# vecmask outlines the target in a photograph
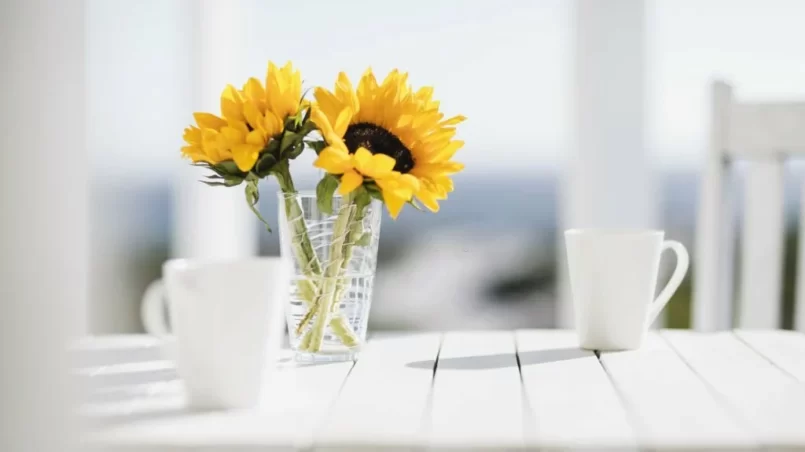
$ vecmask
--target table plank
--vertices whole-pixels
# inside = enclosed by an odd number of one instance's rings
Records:
[[[370,340],[357,361],[323,426],[317,431],[314,442],[317,449],[354,451],[362,448],[370,450],[408,450],[424,443],[422,435],[423,420],[428,408],[434,369],[441,341],[441,334],[419,334],[403,336],[383,336]]]
[[[773,363],[802,382],[805,382],[805,334],[796,331],[766,330],[737,330],[736,335],[753,349]]]
[[[137,450],[179,451],[197,450],[228,452],[235,450],[295,450],[299,448],[308,448],[312,445],[314,433],[324,420],[352,367],[352,362],[316,365],[297,365],[293,363],[282,364],[269,383],[258,410],[195,412],[185,411],[182,399],[166,398],[163,406],[159,406],[159,400],[156,396],[147,400],[153,406],[155,415],[150,418],[140,413],[137,420],[105,429],[91,437],[90,441],[105,450],[129,450],[136,446]],[[158,415],[167,411],[169,415]]]
[[[704,334],[685,331],[666,331],[663,335],[693,369],[719,396],[723,404],[737,411],[763,445],[770,448],[805,447],[805,386],[751,349],[731,332]]]
[[[733,450],[755,449],[757,444],[730,412],[721,406],[705,384],[660,336],[651,332],[640,350],[633,351],[601,353],[600,360],[627,407],[641,447],[659,450],[686,448]]]
[[[464,450],[489,448],[495,450],[524,447],[524,431],[525,409],[521,382],[516,356],[514,332],[449,332],[444,336],[435,375],[432,396],[432,409],[427,423],[428,443],[431,448],[450,447]]]
[[[527,442],[542,448],[581,449],[616,448],[620,450],[630,450],[636,447],[635,435],[617,394],[594,352],[578,349],[575,331],[567,330],[528,330],[516,332],[517,349],[526,396],[534,416],[535,436]]]

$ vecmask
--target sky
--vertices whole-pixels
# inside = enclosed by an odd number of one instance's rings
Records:
[[[235,21],[232,53],[242,62],[226,71],[237,85],[250,76],[263,77],[267,60],[292,61],[302,70],[306,86],[331,85],[340,69],[356,80],[368,65],[381,74],[395,67],[408,71],[414,86],[432,85],[447,115],[463,114],[469,118],[458,133],[468,144],[458,157],[469,166],[492,172],[524,171],[535,167],[557,167],[564,161],[572,128],[568,111],[572,94],[573,2],[561,0],[522,1],[518,0],[408,0],[404,3],[367,0],[304,2],[244,0],[230,3]],[[794,0],[654,0],[646,2],[646,150],[657,165],[695,168],[702,159],[707,144],[709,83],[714,77],[723,78],[735,85],[737,97],[749,99],[805,99],[805,2]],[[164,163],[160,174],[167,176],[176,163],[183,124],[190,121],[191,106],[185,94],[177,94],[193,75],[181,66],[187,62],[187,1],[106,2],[88,1],[89,134],[98,170],[111,177],[154,176],[154,162]]]

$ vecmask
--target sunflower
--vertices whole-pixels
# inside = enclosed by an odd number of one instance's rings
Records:
[[[356,91],[343,71],[339,76],[333,92],[318,86],[314,92],[316,103],[311,118],[319,128],[327,145],[320,153],[314,165],[330,173],[342,175],[340,193],[348,193],[358,187],[366,179],[372,179],[383,192],[383,197],[393,217],[397,217],[405,202],[414,196],[433,212],[439,211],[438,200],[444,200],[453,189],[451,175],[463,169],[463,165],[450,159],[464,145],[463,141],[453,139],[456,132],[455,126],[466,119],[461,115],[446,119],[439,109],[439,102],[432,99],[433,89],[427,86],[414,92],[407,82],[407,74],[394,70],[378,85],[371,68],[363,74]]]
[[[270,140],[283,132],[286,119],[299,111],[301,95],[301,77],[299,71],[294,70],[290,62],[278,69],[273,63],[269,63],[265,82],[265,86],[255,78],[250,78],[240,91],[230,84],[222,92],[220,105],[222,117],[207,113],[195,113],[196,126],[185,128],[184,139],[188,144],[182,148],[182,153],[195,163],[202,162],[215,165],[228,160],[233,160],[240,171],[247,172],[253,168],[259,156]]]

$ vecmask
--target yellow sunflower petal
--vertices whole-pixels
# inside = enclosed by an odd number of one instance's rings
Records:
[[[232,147],[232,155],[236,164],[240,170],[246,172],[251,170],[258,158],[261,147],[249,144],[240,144]]]
[[[223,127],[228,123],[225,120],[215,115],[208,113],[198,112],[193,114],[195,120],[199,128],[204,129],[209,129],[218,130]]]
[[[311,119],[316,126],[318,127],[322,134],[325,138],[330,135],[334,134],[332,126],[330,120],[318,104],[314,106],[311,112]]]
[[[441,122],[439,125],[440,127],[451,126],[456,125],[466,120],[467,118],[462,115],[458,115]]]
[[[221,96],[220,106],[222,114],[228,121],[244,121],[243,110],[243,102],[240,93],[231,85],[227,85],[224,90]]]
[[[370,151],[363,147],[360,147],[352,156],[355,168],[362,172],[364,169],[368,169],[371,165],[372,155]]]
[[[314,91],[314,98],[316,99],[316,103],[318,107],[328,120],[330,124],[334,124],[337,117],[341,110],[346,107],[334,94],[323,88],[317,87]]]
[[[409,174],[402,174],[399,179],[399,183],[404,186],[409,187],[413,193],[417,192],[420,188],[420,184],[419,179]]]
[[[244,87],[244,92],[247,98],[253,101],[260,100],[264,99],[265,95],[265,91],[261,83],[258,79],[251,77],[247,82]]]
[[[379,179],[388,176],[392,171],[396,163],[395,159],[389,156],[382,154],[372,155],[367,165],[359,169],[362,174],[374,179]]]
[[[332,147],[327,147],[321,151],[318,157],[314,162],[314,167],[322,169],[332,174],[341,174],[353,169],[351,156],[345,152],[343,152]]]
[[[336,97],[343,103],[349,106],[353,113],[357,113],[360,108],[360,104],[358,98],[348,77],[344,72],[340,72],[336,84]]]
[[[353,170],[349,170],[343,174],[340,185],[338,191],[339,194],[344,195],[351,193],[353,191],[363,183],[363,178],[360,174]]]
[[[262,149],[267,142],[267,138],[264,133],[260,130],[253,130],[246,135],[245,142],[252,145],[258,146]]]
[[[203,151],[202,149],[196,146],[183,146],[181,149],[183,155],[188,158],[192,160],[194,163],[199,162],[206,162],[212,164],[216,164]]]
[[[447,146],[437,151],[428,159],[432,162],[446,161],[453,157],[456,152],[464,145],[464,141],[458,140],[451,141]]]
[[[417,163],[409,173],[417,177],[425,177],[439,175],[445,175],[457,173],[463,169],[464,165],[458,162],[451,161],[435,163]]]
[[[386,206],[392,219],[396,219],[399,215],[407,200],[397,196],[390,192],[383,190],[383,199]]]
[[[237,129],[233,127],[228,126],[221,129],[221,133],[227,142],[231,145],[241,144],[245,142],[245,135],[242,131]]]
[[[246,100],[243,105],[243,115],[248,123],[252,129],[263,129],[265,124],[264,123],[264,119],[255,101],[250,100]]]
[[[202,140],[202,136],[201,131],[198,127],[191,126],[184,129],[183,140],[190,144],[200,144]]]
[[[344,136],[352,118],[353,114],[352,110],[349,108],[344,108],[338,115],[333,126],[333,131],[339,138]]]
[[[273,137],[279,134],[283,131],[284,127],[282,121],[274,113],[270,111],[266,111],[264,119],[264,130],[268,137]]]
[[[417,199],[419,199],[427,208],[433,212],[439,212],[439,205],[436,198],[433,193],[424,188],[419,190],[416,194]]]

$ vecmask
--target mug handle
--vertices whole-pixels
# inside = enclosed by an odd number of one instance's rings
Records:
[[[159,337],[164,337],[169,335],[170,331],[165,311],[166,309],[166,304],[164,283],[160,278],[149,284],[143,295],[140,310],[141,319],[146,333]]]
[[[669,301],[671,297],[677,290],[684,278],[689,266],[689,255],[684,245],[677,241],[664,241],[661,249],[661,253],[668,249],[674,250],[677,258],[676,267],[669,281],[651,305],[647,324],[651,325]]]

